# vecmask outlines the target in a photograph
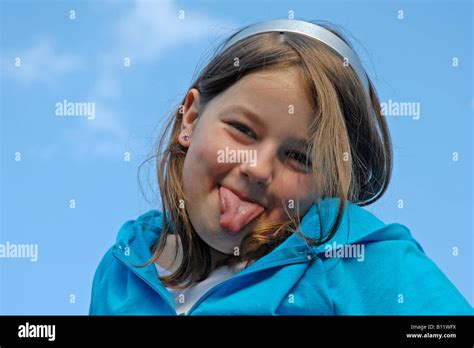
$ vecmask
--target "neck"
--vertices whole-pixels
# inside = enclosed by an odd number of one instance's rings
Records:
[[[173,235],[168,235],[164,250],[156,261],[157,264],[166,269],[172,272],[176,271],[181,263],[182,262],[183,254],[181,243],[178,235]],[[214,268],[217,262],[229,256],[229,255],[221,252],[209,246],[211,257],[211,262]],[[178,248],[178,254],[175,261],[172,263],[176,248],[176,241]]]
[[[221,252],[209,246],[210,251],[211,255],[211,260],[213,267],[213,269],[217,262],[228,257],[229,257],[229,255]]]

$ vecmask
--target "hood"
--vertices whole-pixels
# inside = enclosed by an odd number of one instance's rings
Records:
[[[346,244],[370,243],[385,240],[409,240],[416,244],[420,250],[424,251],[417,241],[413,239],[408,228],[398,223],[386,224],[368,211],[349,201],[346,201],[346,206],[341,223],[335,235],[327,242],[318,246],[310,246],[298,234],[293,234],[271,252],[256,261],[254,265],[262,265],[293,260],[305,254],[309,259],[334,248]],[[162,231],[163,215],[159,210],[151,210],[137,219],[126,222],[120,230],[117,239],[118,248],[130,248],[128,260],[133,264],[146,263],[151,257],[151,249],[158,240]],[[301,221],[299,229],[305,236],[316,239],[320,236],[320,217],[324,227],[325,237],[336,218],[339,198],[329,198],[321,201],[319,215],[316,204],[312,205]]]

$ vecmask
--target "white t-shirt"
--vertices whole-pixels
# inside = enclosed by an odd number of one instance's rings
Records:
[[[176,306],[177,314],[186,314],[199,299],[201,297],[210,289],[216,285],[230,278],[235,274],[241,271],[246,266],[246,261],[239,263],[232,269],[228,266],[223,266],[216,269],[204,280],[189,287],[183,290],[176,289],[165,287],[173,295]],[[172,273],[156,263],[155,264],[157,271],[160,276],[165,276]]]

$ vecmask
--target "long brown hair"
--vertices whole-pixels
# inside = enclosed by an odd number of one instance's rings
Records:
[[[314,117],[309,130],[309,155],[312,160],[312,173],[317,183],[316,207],[320,213],[320,200],[327,198],[340,198],[336,218],[329,231],[324,231],[321,217],[318,239],[308,238],[297,229],[301,219],[298,212],[295,219],[287,211],[288,222],[259,224],[242,241],[239,254],[230,256],[212,265],[210,247],[201,239],[194,229],[187,213],[180,205],[184,196],[182,181],[183,164],[187,151],[178,141],[183,114],[181,107],[185,101],[185,97],[169,117],[159,141],[155,155],[157,162],[156,168],[162,204],[163,220],[161,237],[153,247],[153,255],[145,265],[155,262],[163,251],[168,233],[176,234],[181,242],[183,253],[182,262],[176,271],[168,276],[160,277],[165,286],[181,289],[207,278],[212,270],[225,264],[230,266],[245,260],[248,265],[270,252],[295,232],[310,245],[320,245],[330,240],[338,229],[342,219],[347,200],[361,206],[371,204],[380,198],[388,187],[392,170],[392,151],[390,137],[386,122],[382,115],[378,97],[370,80],[370,102],[366,98],[364,89],[351,67],[344,63],[343,58],[330,48],[317,40],[293,33],[264,33],[249,37],[224,50],[224,45],[244,27],[224,41],[190,86],[200,91],[199,116],[207,103],[245,76],[260,70],[277,71],[287,68],[297,68],[303,77],[308,99],[313,109]],[[325,23],[320,24],[350,44],[337,30]],[[240,64],[234,65],[237,57]]]

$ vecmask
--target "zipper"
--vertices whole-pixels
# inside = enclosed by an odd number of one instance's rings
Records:
[[[270,269],[284,265],[288,265],[311,261],[311,254],[310,254],[291,260],[292,261],[285,260],[275,263],[270,266],[266,265],[257,267],[257,269],[254,269],[246,273],[238,274],[234,277],[228,279],[216,285],[210,289],[199,298],[187,313],[180,314],[182,315],[190,316],[195,309],[206,299],[214,292],[219,288],[225,284],[230,282],[244,277],[250,275],[266,270]]]
[[[240,273],[235,276],[217,284],[202,295],[186,313],[177,314],[175,302],[171,303],[165,295],[170,293],[162,287],[158,287],[147,279],[133,268],[126,261],[122,259],[121,253],[114,250],[114,256],[136,275],[157,292],[159,293],[165,302],[176,316],[190,316],[195,309],[216,290],[225,284],[238,279],[266,270],[271,269],[285,265],[289,265],[311,261],[314,254],[307,254],[307,251],[302,251],[298,252],[303,256],[296,257],[292,260],[282,260],[269,265],[260,265],[246,273],[243,273],[248,269],[245,269]],[[118,249],[122,250],[122,245],[118,245]]]

